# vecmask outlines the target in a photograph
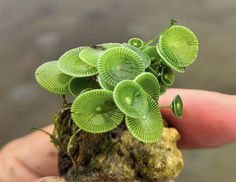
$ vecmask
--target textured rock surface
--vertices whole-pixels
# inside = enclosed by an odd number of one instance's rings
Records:
[[[70,168],[64,176],[69,181],[123,181],[137,182],[146,181],[168,181],[177,177],[183,168],[183,159],[181,153],[176,146],[176,142],[180,136],[176,129],[172,128],[165,128],[163,134],[162,138],[159,142],[152,144],[146,144],[138,141],[126,130],[113,133],[113,138],[102,137],[103,144],[100,143],[96,155],[91,155],[85,160],[81,160],[81,155],[76,162],[80,161],[80,166],[76,168],[74,167]]]
[[[66,182],[64,178],[60,177],[52,176],[54,177],[46,177],[39,180],[36,182]],[[168,181],[164,181],[167,182],[174,182],[174,180],[166,180]],[[91,182],[89,178],[87,181],[87,182]],[[107,182],[105,181],[99,181],[102,182]]]

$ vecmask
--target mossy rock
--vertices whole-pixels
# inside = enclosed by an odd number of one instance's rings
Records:
[[[144,182],[142,181],[151,182],[158,182],[169,181],[176,178],[183,168],[183,159],[180,150],[177,148],[176,143],[180,136],[176,129],[172,128],[164,128],[163,134],[161,140],[156,143],[149,144],[141,142],[135,139],[126,129],[119,128],[106,134],[95,134],[81,133],[79,143],[81,150],[77,158],[77,167],[70,167],[63,177],[69,182],[76,181],[84,182],[91,181],[111,181]]]

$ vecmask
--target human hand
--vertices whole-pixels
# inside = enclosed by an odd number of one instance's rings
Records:
[[[174,127],[178,129],[181,134],[181,139],[178,144],[182,148],[191,148],[214,147],[222,145],[236,140],[236,97],[213,92],[195,90],[173,89],[169,89],[160,99],[160,105],[166,105],[170,104],[174,97],[178,94],[182,97],[184,104],[184,114],[182,118],[176,118],[169,109],[162,109],[163,117]],[[53,176],[58,175],[57,170],[57,150],[50,141],[50,138],[42,132],[37,131],[25,137],[15,140],[4,147],[0,152],[0,182],[13,182],[17,181],[32,182],[44,176]],[[52,130],[52,126],[45,128],[46,131],[51,132]],[[50,178],[44,179],[44,182],[46,182],[47,179],[52,182]]]
[[[50,137],[39,131],[36,131],[31,134],[13,141],[8,144],[0,150],[0,182],[33,182],[38,179],[44,176],[58,175],[57,170],[57,151],[53,144],[50,141]],[[44,128],[45,131],[52,132],[52,126]]]
[[[159,101],[160,105],[166,105],[170,104],[174,97],[178,94],[180,95],[183,101],[184,107],[184,113],[182,118],[178,118],[172,113],[170,109],[162,109],[162,114],[165,119],[174,127],[180,132],[181,136],[179,143],[179,148],[197,148],[212,147],[216,147],[232,142],[236,141],[236,96],[223,94],[215,92],[204,91],[200,90],[176,89],[168,89],[168,91],[161,97]]]

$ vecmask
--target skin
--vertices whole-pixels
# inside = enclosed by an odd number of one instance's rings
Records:
[[[223,94],[215,92],[196,90],[173,89],[169,89],[160,99],[160,105],[169,105],[177,94],[181,95],[184,105],[184,113],[182,117],[178,118],[174,116],[170,109],[162,109],[162,114],[165,119],[174,127],[179,131],[181,135],[181,139],[178,144],[180,148],[188,149],[195,148],[202,148],[217,147],[236,141],[236,96]]]
[[[223,94],[215,92],[202,91],[198,90],[170,89],[161,97],[159,102],[161,106],[169,105],[175,96],[178,94],[182,97],[184,105],[184,114],[182,118],[176,118],[169,109],[161,109],[164,118],[170,123],[170,125],[178,129],[181,134],[181,139],[178,144],[182,148],[196,148],[217,147],[236,141],[236,96]],[[0,182],[12,182],[19,181],[30,182],[38,180],[38,181],[38,182],[59,181],[51,178],[38,178],[45,176],[57,176],[57,150],[50,141],[49,137],[43,133],[38,131],[18,139],[14,140],[1,149],[0,154]],[[49,132],[52,132],[52,125],[43,129]]]

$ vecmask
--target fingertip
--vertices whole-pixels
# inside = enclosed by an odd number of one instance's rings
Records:
[[[63,179],[65,178],[54,176],[50,176],[48,177],[41,178],[38,180],[34,182],[67,182]]]

